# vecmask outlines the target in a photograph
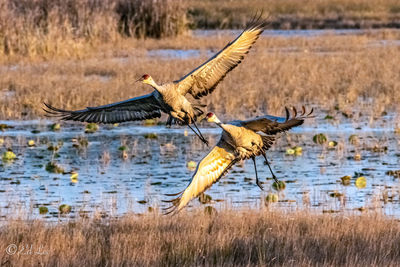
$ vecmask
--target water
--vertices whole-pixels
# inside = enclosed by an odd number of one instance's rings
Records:
[[[143,213],[149,208],[167,207],[161,200],[169,199],[164,194],[179,192],[187,186],[193,173],[187,166],[188,161],[198,162],[211,148],[206,147],[189,131],[185,137],[186,128],[176,128],[168,129],[163,126],[144,126],[130,123],[117,126],[102,126],[97,133],[85,134],[83,124],[64,124],[59,132],[50,131],[49,121],[2,121],[15,128],[9,128],[0,134],[3,143],[0,147],[1,155],[8,147],[13,149],[18,158],[13,163],[0,163],[0,216],[4,219],[22,214],[29,218],[43,217],[53,221],[59,217],[58,208],[62,203],[72,206],[70,217],[91,215],[99,213],[105,216],[120,216],[127,213]],[[238,165],[206,192],[213,198],[211,205],[220,208],[227,206],[235,208],[246,207],[257,208],[264,205],[264,199],[268,193],[278,193],[279,202],[272,204],[278,208],[294,209],[308,207],[317,211],[333,212],[358,211],[362,206],[370,210],[378,208],[388,215],[400,216],[399,180],[386,174],[387,171],[400,169],[399,138],[390,127],[361,125],[346,122],[337,127],[324,121],[317,123],[311,122],[282,136],[268,154],[277,177],[287,182],[285,191],[275,192],[272,187],[271,174],[261,158],[257,159],[259,176],[263,182],[265,193],[255,185],[255,175],[251,160]],[[340,177],[360,173],[367,178],[367,187],[359,190],[354,186],[355,178],[348,187],[341,184]],[[325,133],[330,140],[338,141],[339,145],[332,149],[314,144],[312,138],[317,133]],[[212,147],[217,142],[220,132],[219,128],[201,128]],[[46,163],[54,161],[64,168],[65,174],[57,174],[46,171]],[[286,149],[294,145],[300,146],[304,149],[301,156],[286,155]],[[349,145],[348,137],[354,133],[360,138],[360,146]],[[83,138],[90,144],[86,147],[76,147],[76,138]],[[38,206],[46,206],[50,209],[48,215],[39,215]],[[64,143],[57,152],[47,150],[50,144],[56,145],[60,142]],[[70,178],[72,170],[80,174],[75,184]],[[127,147],[127,159],[122,158],[121,145]],[[36,147],[27,147],[28,140],[35,140]],[[363,158],[357,162],[352,158],[358,152]],[[340,192],[344,197],[330,197],[333,192]],[[198,200],[194,199],[190,206],[201,206]],[[156,134],[156,139],[147,138],[149,134]]]
[[[265,30],[262,35],[270,37],[292,37],[290,38],[299,37],[316,37],[326,35],[361,35],[378,31],[381,31],[378,29],[369,29],[371,30],[363,29],[311,29],[307,30],[305,29],[301,30]],[[194,36],[209,37],[221,35],[239,35],[243,30],[194,30],[193,33]]]

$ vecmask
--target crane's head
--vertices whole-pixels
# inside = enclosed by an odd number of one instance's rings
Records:
[[[154,81],[150,75],[146,74],[145,74],[137,80],[137,82],[140,81],[145,84],[153,85],[154,83]]]
[[[206,117],[208,122],[220,123],[219,119],[217,117],[214,113],[210,112],[206,115]]]

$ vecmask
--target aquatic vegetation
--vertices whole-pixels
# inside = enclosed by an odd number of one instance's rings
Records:
[[[320,134],[314,135],[313,140],[314,143],[322,145],[323,144],[327,142],[327,138],[325,134],[321,133]]]
[[[34,140],[29,140],[27,143],[28,147],[32,147],[36,146],[36,144]]]
[[[217,214],[217,211],[214,207],[210,206],[206,206],[204,209],[204,213],[208,215],[213,215]]]
[[[272,186],[274,190],[279,191],[283,191],[286,187],[286,183],[283,181],[279,181],[279,183],[275,182],[273,182]]]
[[[342,185],[346,185],[344,186],[350,185],[351,177],[352,176],[347,175],[345,176],[344,176],[340,178],[341,180]]]
[[[85,129],[85,133],[94,133],[99,130],[99,128],[98,124],[94,123],[88,123],[87,125],[86,123]]]
[[[45,168],[46,170],[47,171],[51,173],[62,174],[64,173],[64,169],[56,163],[51,161],[47,163]]]
[[[142,136],[146,139],[157,139],[158,137],[159,136],[155,133],[148,133],[146,134],[145,134]]]
[[[78,149],[84,149],[88,147],[89,143],[88,139],[86,137],[80,136],[77,138],[73,138],[72,141],[73,142],[72,146]]]
[[[44,206],[41,206],[37,209],[39,209],[39,214],[43,215],[48,213],[48,208]]]
[[[362,157],[360,153],[356,153],[353,158],[354,160],[359,161],[363,158]]]
[[[286,150],[286,154],[289,155],[294,155],[295,154],[295,150],[291,148],[289,148]]]
[[[196,169],[197,165],[197,163],[193,161],[189,161],[187,164],[187,168],[190,170],[194,171]]]
[[[16,159],[16,155],[15,154],[12,150],[7,150],[9,151],[5,151],[2,156],[3,163],[4,162],[10,162]]]
[[[337,191],[336,191],[329,193],[329,196],[333,198],[339,198],[344,196],[344,194]]]
[[[63,204],[59,206],[59,210],[60,214],[66,214],[70,213],[72,209],[70,205],[66,204]]]
[[[265,199],[266,204],[276,202],[278,202],[279,198],[279,196],[277,194],[273,193],[268,193]]]
[[[329,148],[333,148],[337,146],[338,143],[335,141],[329,141],[328,146]]]
[[[400,170],[390,170],[386,172],[386,175],[393,176],[395,178],[400,178]]]
[[[361,176],[362,177],[358,177],[355,182],[355,186],[359,189],[362,189],[366,187],[367,183],[367,181],[365,177]]]
[[[53,123],[55,124],[51,124],[49,127],[51,131],[60,131],[61,127],[62,126],[58,123]]]
[[[352,135],[348,138],[349,143],[353,145],[358,145],[360,141],[358,136],[354,134]]]
[[[73,171],[72,173],[71,171],[71,175],[70,178],[72,183],[77,183],[78,181],[79,174],[77,172]]]
[[[212,197],[210,195],[203,193],[198,197],[199,202],[202,204],[207,204],[211,202],[212,201]]]
[[[157,124],[157,120],[155,119],[148,119],[143,121],[143,125],[148,126],[153,126]]]
[[[303,151],[302,147],[298,146],[293,146],[295,147],[289,148],[286,150],[286,154],[289,155],[301,156]]]
[[[2,138],[0,138],[0,145],[1,147],[4,143],[4,139]]]
[[[10,129],[15,127],[5,124],[0,124],[0,131],[2,131],[2,132],[6,130],[6,129]]]

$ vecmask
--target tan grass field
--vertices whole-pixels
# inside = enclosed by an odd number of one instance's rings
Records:
[[[230,28],[234,27],[239,28],[243,27],[248,18],[258,11],[262,10],[270,15],[271,27],[283,29],[298,28],[296,29],[319,28],[363,28],[390,27],[398,27],[398,23],[400,14],[400,5],[398,1],[394,0],[311,0],[254,0],[250,1],[242,0],[206,0],[202,1],[188,0],[186,2],[192,22],[195,27],[214,28]]]
[[[400,225],[398,221],[377,214],[353,215],[316,215],[305,211],[288,213],[264,210],[246,210],[235,212],[226,210],[214,215],[207,215],[200,211],[193,213],[182,213],[177,216],[164,216],[153,214],[127,216],[117,220],[80,220],[67,223],[49,224],[38,221],[9,221],[0,228],[0,262],[2,266],[197,266],[370,266],[398,266],[400,262]],[[7,255],[6,248],[14,243],[17,249],[10,247]]]
[[[352,35],[338,36],[331,35],[309,38],[297,38],[261,37],[244,61],[225,78],[212,95],[200,100],[208,105],[208,109],[229,118],[241,118],[267,112],[281,114],[284,105],[306,105],[317,106],[321,110],[329,110],[335,108],[345,111],[360,111],[371,118],[378,118],[383,112],[398,110],[400,83],[398,58],[400,58],[400,47],[389,43],[399,39],[399,31],[384,30],[362,35]],[[73,109],[109,103],[136,96],[153,90],[134,81],[145,73],[152,75],[156,82],[162,83],[177,79],[190,71],[201,63],[231,40],[236,35],[221,35],[209,37],[187,35],[173,38],[139,40],[127,39],[114,45],[99,45],[87,50],[84,46],[80,49],[66,48],[65,52],[47,57],[18,58],[6,57],[0,69],[0,84],[1,92],[12,96],[0,98],[0,119],[14,119],[43,117],[42,104],[45,100],[58,107]],[[154,49],[199,49],[201,57],[182,59],[155,57],[148,56],[147,52]],[[389,45],[381,45],[382,40]]]

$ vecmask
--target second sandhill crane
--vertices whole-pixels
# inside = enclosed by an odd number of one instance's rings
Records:
[[[278,181],[270,166],[266,156],[266,151],[270,148],[274,141],[277,133],[286,131],[302,124],[306,118],[310,118],[313,110],[307,113],[303,106],[301,114],[298,115],[294,108],[292,116],[286,107],[286,117],[278,117],[267,115],[253,119],[242,121],[238,120],[227,123],[222,123],[214,113],[207,113],[207,120],[214,123],[223,129],[220,140],[212,150],[200,162],[189,184],[185,190],[177,194],[170,194],[169,196],[179,195],[179,197],[165,202],[172,202],[173,204],[169,209],[168,213],[180,211],[194,198],[198,196],[220,179],[233,165],[239,161],[251,158],[253,160],[256,176],[256,182],[259,187],[263,189],[259,182],[257,171],[255,158],[260,155],[263,156],[276,182]]]
[[[187,125],[204,143],[208,143],[198,128],[196,124],[197,117],[203,114],[202,108],[206,105],[191,103],[184,95],[191,94],[194,98],[198,99],[211,93],[227,74],[239,64],[251,48],[265,28],[266,22],[261,20],[261,15],[257,18],[253,19],[246,28],[236,39],[229,43],[215,55],[179,80],[163,84],[157,84],[150,75],[144,74],[138,81],[151,86],[154,90],[152,93],[123,101],[106,105],[94,107],[90,107],[80,110],[65,110],[57,108],[45,103],[47,112],[64,120],[99,123],[116,123],[128,121],[142,120],[160,117],[162,112],[169,114],[167,125],[174,123],[182,125]],[[192,123],[196,130],[191,127]]]

